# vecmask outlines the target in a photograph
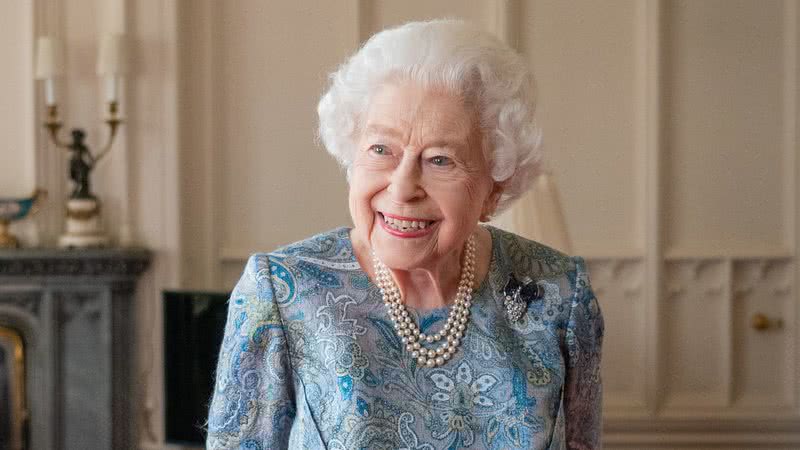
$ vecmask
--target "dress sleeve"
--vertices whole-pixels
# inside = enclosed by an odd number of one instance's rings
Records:
[[[564,394],[566,445],[567,449],[602,449],[602,419],[601,415],[602,397],[602,385],[600,371],[601,351],[604,329],[604,321],[596,298],[591,287],[584,260],[575,256],[575,283],[566,332],[566,347],[567,351],[565,389]]]
[[[218,361],[215,385],[208,418],[208,435],[206,445],[208,449],[252,448],[287,449],[290,429],[296,412],[286,337],[279,311],[273,292],[267,255],[259,254],[250,257],[243,274],[233,291],[229,301],[227,321]]]

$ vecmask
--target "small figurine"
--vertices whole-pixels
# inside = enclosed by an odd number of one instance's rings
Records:
[[[85,137],[85,133],[80,129],[73,129],[72,134],[73,142],[68,145],[68,149],[72,154],[70,161],[69,171],[70,177],[75,185],[70,198],[94,199],[90,186],[90,175],[96,161],[83,141]]]
[[[69,168],[69,176],[73,184],[73,189],[66,205],[66,233],[59,238],[59,246],[63,248],[80,248],[103,247],[108,245],[109,239],[102,230],[100,223],[100,201],[91,191],[91,174],[98,161],[107,153],[107,149],[97,156],[93,155],[83,140],[87,137],[82,129],[73,129],[71,133],[72,143],[60,146],[70,153]]]

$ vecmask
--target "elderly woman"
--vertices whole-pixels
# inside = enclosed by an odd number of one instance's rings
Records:
[[[540,164],[540,133],[534,121],[532,78],[521,57],[492,36],[458,20],[408,24],[378,33],[331,76],[331,86],[319,103],[320,133],[325,145],[347,171],[353,228],[339,228],[269,253],[252,255],[232,295],[208,424],[208,448],[291,449],[547,449],[600,447],[601,384],[599,370],[603,320],[583,260],[481,223],[509,206],[530,184]]]

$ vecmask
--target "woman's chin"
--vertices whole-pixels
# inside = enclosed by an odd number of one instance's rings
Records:
[[[405,270],[417,267],[423,264],[432,246],[430,243],[435,233],[428,233],[414,238],[402,237],[397,236],[380,227],[371,238],[371,246],[380,260],[386,265],[391,268],[401,270]]]

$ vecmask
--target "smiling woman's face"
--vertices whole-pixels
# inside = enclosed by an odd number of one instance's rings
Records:
[[[389,267],[395,269],[431,268],[459,255],[465,241],[474,230],[482,214],[491,213],[496,199],[489,167],[480,147],[481,140],[474,111],[466,106],[461,98],[441,90],[424,89],[410,82],[387,82],[374,93],[363,121],[350,176],[349,204],[358,240],[369,243],[381,260]]]

